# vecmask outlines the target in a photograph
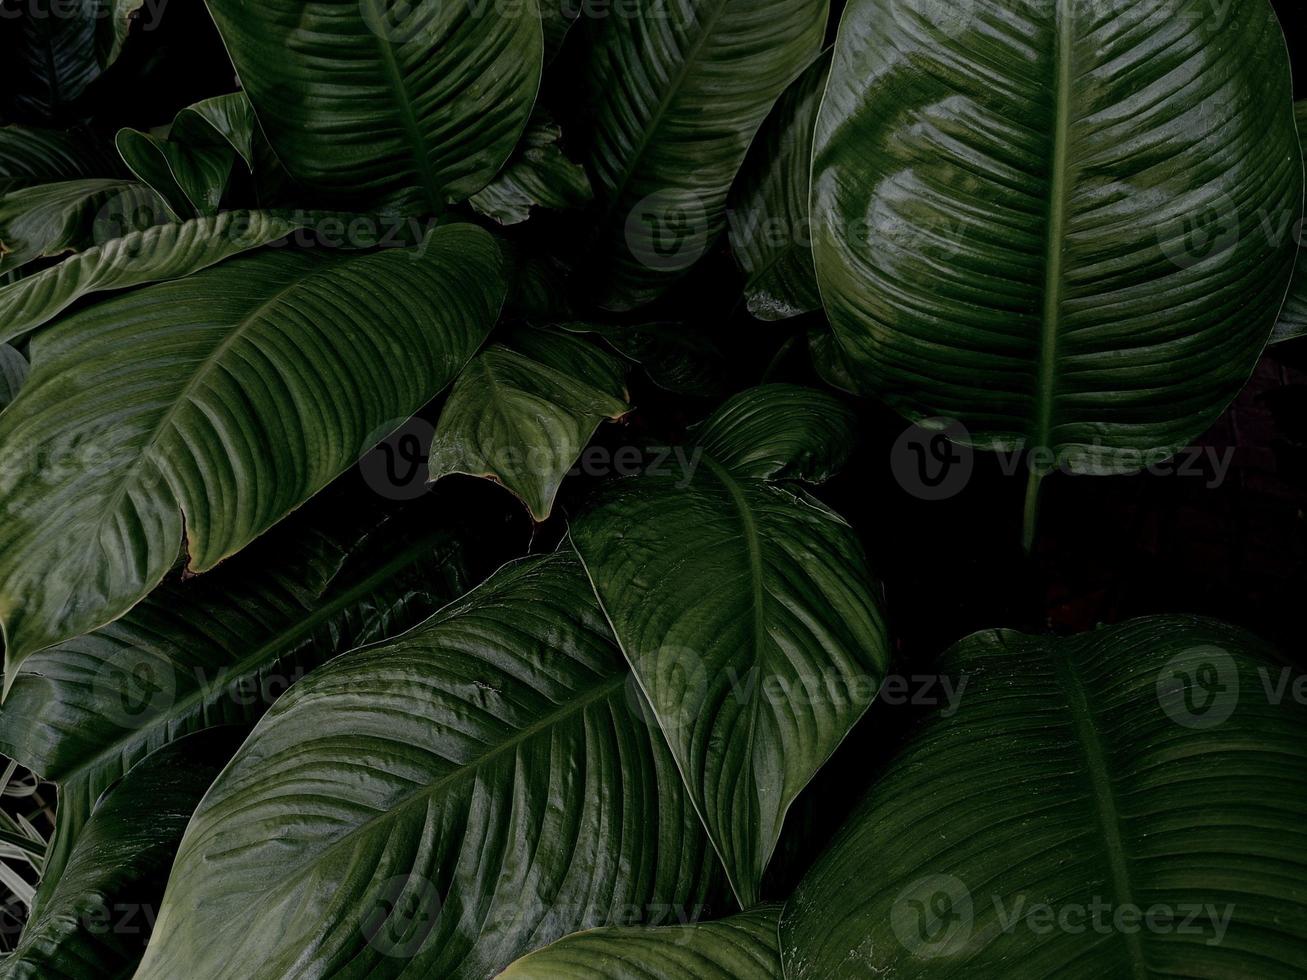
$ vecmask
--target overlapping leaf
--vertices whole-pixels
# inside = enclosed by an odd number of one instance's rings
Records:
[[[822,308],[813,266],[809,225],[809,182],[813,128],[831,64],[830,51],[823,52],[785,91],[756,135],[729,197],[729,239],[735,256],[748,277],[745,287],[748,308],[753,315],[764,320],[784,319]]]
[[[0,288],[0,342],[13,340],[45,323],[87,294],[184,277],[240,253],[277,241],[313,220],[309,215],[283,216],[268,212],[237,211],[176,223],[159,224],[104,241],[12,284]]]
[[[1061,640],[1000,631],[977,634],[952,649],[940,667],[963,693],[956,712],[930,719],[883,775],[791,899],[781,919],[781,945],[786,977],[796,980],[851,980],[874,976],[1144,977],[1153,975],[1295,977],[1307,955],[1307,711],[1287,693],[1294,678],[1248,633],[1208,621],[1162,616]]]
[[[448,201],[463,200],[487,184],[509,156],[533,108],[542,68],[543,48],[541,20],[534,0],[484,5],[384,0],[272,0],[252,6],[241,0],[207,0],[244,87],[278,157],[293,177],[326,198],[374,201],[386,198],[438,213]]]
[[[160,194],[179,218],[216,214],[239,161],[248,170],[253,170],[255,121],[249,101],[243,92],[210,98],[183,109],[176,115],[166,138],[128,128],[117,133],[116,144],[124,161],[133,174]]]
[[[15,188],[0,195],[0,273],[17,269],[36,259],[54,256],[157,224],[169,213],[165,202],[149,188],[136,182],[114,178],[87,178]]]
[[[961,421],[978,447],[1048,449],[1075,472],[1122,472],[1141,468],[1145,453],[1173,450],[1205,429],[1244,384],[1271,331],[1295,257],[1290,229],[1302,213],[1303,181],[1284,39],[1269,2],[1249,0],[1218,11],[1201,2],[1159,0],[1113,5],[1109,19],[1089,0],[1017,5],[990,0],[945,6],[930,0],[853,0],[845,10],[813,144],[812,211],[816,271],[827,312],[863,383],[909,418],[951,417]]]
[[[161,901],[168,872],[187,822],[209,785],[238,743],[235,733],[222,729],[185,738],[147,757],[112,788],[91,817],[59,883],[27,925],[14,952],[0,960],[0,977],[4,980],[125,980],[134,974]]]
[[[830,511],[794,489],[767,483],[758,474],[821,477],[840,451],[819,444],[831,438],[847,446],[849,433],[835,425],[810,425],[808,414],[843,412],[835,398],[815,391],[777,388],[731,400],[705,427],[720,461],[697,447],[689,457],[694,472],[645,473],[619,482],[571,527],[571,535],[620,644],[665,736],[743,907],[752,906],[790,804],[869,706],[884,672],[889,652],[876,592],[854,532]]]
[[[1271,342],[1280,342],[1295,339],[1307,333],[1307,249],[1303,249],[1303,231],[1301,225],[1293,227],[1299,246],[1289,294],[1281,311]],[[1303,156],[1307,158],[1307,100],[1295,103],[1295,116],[1300,142],[1305,147]]]
[[[593,275],[595,298],[608,309],[628,309],[657,297],[677,275],[691,267],[726,226],[726,197],[754,134],[782,90],[816,54],[825,30],[828,3],[824,0],[638,0],[624,16],[605,18],[594,39],[586,85],[595,104],[587,158],[601,212]]]
[[[556,211],[580,207],[591,199],[592,193],[584,168],[570,160],[563,151],[561,129],[542,109],[537,109],[513,155],[492,182],[472,196],[469,202],[475,210],[505,226],[527,221],[534,206]]]
[[[620,927],[600,928],[572,935],[518,961],[500,975],[505,980],[727,980],[782,980],[777,933],[780,906],[763,906],[727,919],[704,923],[656,928]]]
[[[0,615],[6,642],[6,685],[12,685],[17,665],[33,652],[114,621],[162,581],[184,541],[190,571],[203,572],[235,553],[315,493],[445,386],[481,343],[496,318],[505,293],[503,258],[490,235],[469,225],[438,227],[417,249],[387,249],[364,255],[263,250],[183,279],[130,292],[69,316],[41,333],[31,344],[33,371],[18,399],[0,417],[0,504],[7,516],[0,529]]]
[[[0,752],[59,785],[57,825],[38,900],[54,887],[97,797],[145,755],[186,734],[222,724],[248,730],[272,702],[305,673],[351,647],[397,634],[461,593],[468,582],[460,539],[439,524],[422,531],[351,502],[352,516],[335,515],[347,505],[330,498],[308,508],[210,576],[165,584],[119,621],[34,655],[23,663],[0,710]],[[430,512],[407,513],[407,521],[429,522]],[[481,547],[486,558],[496,550]]]
[[[204,799],[185,835],[139,980],[173,980],[178,976],[305,977],[486,977],[517,957],[579,928],[695,913],[717,878],[712,855],[660,735],[644,723],[625,667],[574,555],[561,553],[517,562],[398,640],[353,652],[307,677],[273,707]]]
[[[8,344],[0,344],[0,409],[7,407],[15,398],[25,381],[29,370],[28,362],[18,350]]]
[[[603,420],[619,419],[631,409],[625,400],[624,372],[619,361],[580,338],[554,332],[520,330],[507,337],[507,344],[495,344],[478,355],[460,375],[442,412],[430,455],[430,480],[457,473],[488,478],[506,487],[524,502],[537,522],[548,518],[561,483]]]

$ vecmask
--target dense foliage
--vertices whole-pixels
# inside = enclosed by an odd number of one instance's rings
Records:
[[[1307,683],[1291,655],[1205,602],[1056,615],[1061,537],[1039,515],[1049,485],[1187,467],[1266,356],[1307,332],[1307,276],[1297,276],[1305,172],[1286,35],[1269,0],[630,0],[626,2],[371,0],[4,0],[0,149],[0,618],[4,647],[0,794],[22,800],[58,788],[51,831],[32,813],[0,808],[0,878],[17,921],[0,978],[547,978],[813,980],[878,976],[1298,977],[1307,972]],[[884,504],[892,487],[928,507],[969,496],[1007,544],[946,546]],[[989,581],[982,622],[962,628],[946,569],[967,562]],[[896,430],[877,471],[864,464],[877,414]],[[915,555],[877,553],[882,524],[901,524]],[[930,572],[888,591],[896,561]],[[978,497],[986,466],[1014,478]],[[1113,576],[1128,575],[1126,556],[1101,548]]]

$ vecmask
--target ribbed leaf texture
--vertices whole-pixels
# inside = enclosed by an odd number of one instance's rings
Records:
[[[206,796],[186,833],[138,980],[173,980],[181,976],[264,978],[463,978],[491,976],[523,954],[581,928],[696,914],[720,873],[658,731],[645,725],[636,693],[579,565],[568,552],[516,562],[400,639],[350,653],[306,678],[274,706]]]
[[[939,666],[962,694],[955,713],[930,719],[874,784],[866,799],[798,887],[781,918],[781,943],[786,977],[792,980],[859,980],[868,976],[1037,978],[1301,976],[1307,947],[1307,712],[1282,685],[1293,680],[1260,641],[1238,629],[1194,618],[1156,617],[1061,640],[1000,631],[977,634],[954,647]]]

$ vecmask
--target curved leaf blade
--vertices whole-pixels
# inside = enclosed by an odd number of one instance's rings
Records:
[[[1280,313],[1271,342],[1276,343],[1294,339],[1307,333],[1307,249],[1304,249],[1302,225],[1294,226],[1299,246],[1295,263],[1293,277],[1288,296]],[[1304,157],[1307,157],[1307,100],[1296,102],[1294,112],[1300,141],[1304,147]]]
[[[853,531],[830,511],[797,494],[739,474],[700,452],[694,477],[643,474],[619,482],[571,526],[571,538],[635,676],[649,702],[743,908],[753,906],[789,806],[870,705],[888,664],[888,643],[874,585]]]
[[[469,202],[475,210],[502,225],[512,225],[527,221],[534,206],[557,211],[579,208],[590,201],[593,195],[585,170],[566,156],[561,145],[563,131],[543,110],[538,107],[512,157],[492,182],[471,197]]]
[[[0,411],[8,406],[16,397],[25,382],[29,369],[29,365],[25,357],[16,349],[8,344],[0,344]]]
[[[0,444],[10,465],[0,474],[0,503],[10,516],[0,531],[0,619],[6,642],[6,688],[22,660],[37,650],[104,625],[126,612],[164,578],[184,537],[190,571],[203,572],[235,553],[326,485],[370,446],[446,386],[489,332],[506,292],[503,256],[488,233],[464,224],[438,227],[419,248],[350,255],[266,251],[241,257],[179,281],[156,285],[92,306],[43,331],[32,343],[33,374],[15,402],[0,417]],[[70,387],[89,393],[71,411],[66,394]],[[54,453],[62,466],[43,463]]]
[[[27,925],[15,950],[0,961],[0,977],[4,980],[82,980],[89,975],[112,980],[131,977],[142,954],[164,890],[168,872],[191,813],[238,743],[232,732],[216,730],[182,740],[147,757],[114,786],[92,815],[59,883]]]
[[[1307,794],[1307,712],[1290,698],[1274,704],[1263,685],[1279,673],[1266,646],[1243,630],[1190,617],[1153,617],[1069,638],[1034,637],[1002,630],[973,635],[947,653],[940,668],[963,693],[954,713],[931,718],[891,764],[789,901],[780,923],[785,976],[800,980],[1009,972],[1032,976],[1221,976],[1245,973],[1287,978],[1300,972],[1307,949],[1307,871],[1302,862]],[[1044,928],[1050,917],[1073,928]]]
[[[0,272],[10,272],[36,259],[53,256],[154,224],[169,211],[166,202],[145,185],[115,178],[86,178],[12,189],[0,196]]]
[[[640,0],[626,16],[605,19],[591,52],[586,89],[596,101],[587,156],[596,196],[602,211],[594,257],[598,263],[596,300],[606,308],[625,311],[655,298],[698,259],[726,226],[726,197],[754,134],[777,97],[816,53],[825,30],[828,0]]]
[[[830,70],[831,52],[820,54],[782,94],[755,137],[729,197],[729,239],[734,254],[747,278],[745,289],[748,310],[759,320],[780,320],[822,308],[811,251],[808,207],[812,140],[818,109]]]
[[[508,158],[533,108],[542,70],[544,37],[535,0],[506,4],[402,3],[391,0],[274,0],[251,7],[242,0],[206,0],[250,100],[279,159],[291,175],[307,187],[333,199],[415,198],[427,212],[437,212],[484,187]]]
[[[662,928],[607,927],[574,934],[517,961],[499,976],[505,980],[743,980],[778,980],[782,978],[777,931],[780,906],[763,906],[723,920]]]
[[[184,277],[238,254],[270,244],[311,223],[310,217],[290,218],[269,212],[239,211],[179,223],[161,224],[110,239],[0,289],[0,343],[16,339],[44,324],[89,293],[118,289]]]
[[[1146,452],[1173,451],[1207,427],[1241,389],[1265,344],[1288,284],[1294,248],[1286,229],[1302,214],[1303,181],[1284,40],[1269,2],[1250,0],[1217,11],[1200,2],[1160,0],[1114,6],[1109,22],[1094,4],[1076,0],[1018,6],[985,0],[940,17],[934,0],[854,0],[845,10],[813,146],[812,210],[815,265],[828,316],[865,386],[913,421],[942,416],[960,420],[980,448],[1046,450],[1073,472],[1132,472],[1144,466]]]
[[[575,557],[561,553],[515,563],[399,640],[357,651],[312,674],[274,706],[205,798],[187,831],[138,980],[228,973],[258,980],[285,976],[480,977],[492,974],[522,954],[580,928],[630,919],[630,909],[696,909],[716,878],[705,840],[660,737],[633,710],[627,674]]]
[[[492,479],[521,499],[537,523],[547,520],[562,482],[603,421],[619,419],[629,412],[621,363],[581,339],[563,334],[534,330],[516,332],[507,344],[496,344],[481,352],[461,373],[442,411],[430,454],[430,482],[455,473]]]

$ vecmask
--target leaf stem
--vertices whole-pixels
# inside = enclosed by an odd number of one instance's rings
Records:
[[[1023,549],[1027,555],[1032,555],[1037,529],[1042,482],[1049,470],[1029,465],[1028,478],[1025,499],[1023,525]]]

